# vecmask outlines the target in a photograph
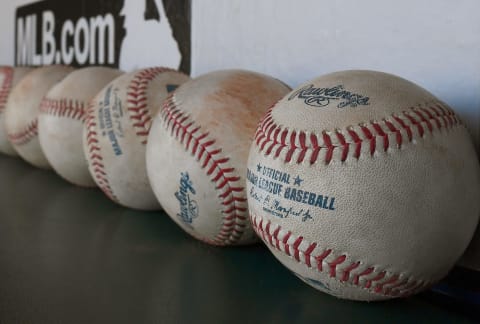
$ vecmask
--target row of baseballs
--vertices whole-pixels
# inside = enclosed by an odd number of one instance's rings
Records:
[[[50,66],[35,69],[4,67],[0,69],[0,149],[4,154],[18,155],[37,167],[54,169],[61,177],[76,185],[100,187],[107,196],[123,206],[146,210],[163,209],[180,226],[195,238],[214,245],[233,245],[254,243],[259,236],[279,260],[302,280],[321,291],[343,298],[362,300],[376,300],[407,296],[426,289],[446,275],[463,254],[474,234],[480,214],[480,170],[472,141],[464,125],[451,108],[417,85],[393,75],[370,71],[343,71],[319,77],[293,90],[279,80],[262,74],[240,70],[217,71],[192,79],[174,70],[158,67],[143,69],[128,73],[104,67],[92,67],[75,70],[65,66]]]

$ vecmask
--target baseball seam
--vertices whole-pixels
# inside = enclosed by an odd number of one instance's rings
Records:
[[[80,121],[83,123],[85,119],[85,104],[83,101],[68,99],[52,99],[47,97],[42,100],[40,107],[40,112],[46,114],[53,116],[60,117],[65,117]]]
[[[151,68],[144,69],[135,74],[129,84],[127,91],[127,110],[128,112],[137,136],[141,138],[142,144],[146,145],[148,136],[152,121],[152,117],[148,108],[147,97],[147,91],[149,83],[155,79],[160,74],[166,72],[176,72],[176,71],[168,68],[157,67]]]
[[[8,133],[8,138],[10,142],[14,145],[18,146],[23,145],[29,142],[38,135],[38,119],[36,118],[30,122],[24,129],[18,132],[12,133]]]
[[[16,132],[9,132],[7,135],[10,142],[14,145],[19,146],[28,143],[32,139],[38,135],[38,122],[35,117],[23,130]],[[13,77],[13,69],[8,67],[4,67],[0,70],[6,75],[4,81],[1,86],[0,91],[0,113],[3,113],[7,103],[10,90],[12,85]]]
[[[273,106],[267,113],[261,122],[255,135],[255,143],[266,156],[272,155],[276,159],[284,153],[284,162],[288,163],[292,162],[300,164],[307,160],[312,165],[322,159],[327,166],[334,160],[346,161],[350,155],[357,159],[367,153],[371,156],[380,151],[386,152],[395,145],[399,150],[407,142],[413,142],[418,138],[422,138],[428,133],[433,134],[435,130],[441,131],[443,129],[448,130],[462,123],[453,111],[440,103],[436,102],[412,107],[398,115],[393,114],[381,121],[372,121],[348,127],[342,130],[338,129],[331,131],[323,131],[321,135],[311,132],[294,130],[277,124],[273,119],[272,112]]]
[[[225,245],[234,243],[239,240],[244,232],[248,222],[247,210],[245,192],[244,187],[239,184],[241,178],[235,174],[235,168],[228,166],[229,158],[222,155],[222,149],[214,146],[216,140],[209,137],[209,132],[201,132],[201,127],[196,125],[190,118],[188,114],[180,110],[175,103],[174,94],[171,94],[164,103],[161,114],[165,126],[172,136],[181,143],[186,151],[190,152],[199,163],[201,163],[201,167],[215,184],[215,188],[219,193],[218,197],[221,199],[223,207],[222,212],[223,216],[221,228],[213,240],[202,239],[210,244]]]
[[[378,266],[371,266],[357,260],[353,261],[345,254],[337,254],[333,249],[320,247],[318,243],[307,241],[304,237],[295,235],[290,231],[283,228],[279,225],[274,224],[270,221],[266,221],[257,215],[250,213],[251,222],[255,231],[264,241],[275,249],[286,254],[291,259],[313,270],[320,272],[328,272],[328,276],[333,280],[366,290],[370,293],[396,297],[403,297],[411,295],[428,287],[432,283],[424,280],[417,280],[412,277],[388,271]]]
[[[101,154],[101,150],[98,144],[99,142],[97,138],[98,135],[96,130],[97,126],[95,119],[95,108],[93,102],[91,102],[88,107],[86,111],[85,122],[86,132],[86,144],[88,149],[90,170],[92,175],[96,180],[97,184],[106,195],[115,202],[119,202],[109,182]]]
[[[67,117],[79,120],[83,122],[85,117],[84,104],[80,101],[64,99],[56,100],[44,98],[40,105],[40,112],[60,117]],[[17,146],[24,145],[38,135],[38,118],[36,118],[28,124],[23,130],[15,133],[9,133],[8,137],[11,143]]]
[[[4,79],[3,82],[0,87],[0,115],[5,109],[6,105],[11,88],[13,80],[13,69],[9,67],[1,67],[0,69],[0,73],[4,75]]]

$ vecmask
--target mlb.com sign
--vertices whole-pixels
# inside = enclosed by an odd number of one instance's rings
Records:
[[[103,7],[100,0],[95,6],[89,5],[84,1],[75,1],[45,0],[18,8],[16,12],[15,27],[15,65],[34,65],[65,64],[77,66],[90,65],[102,65],[118,67],[119,63],[119,50],[125,34],[123,27],[123,18],[119,15],[122,3],[117,1],[103,2]]]
[[[73,1],[59,0],[41,0],[17,8],[15,14],[14,56],[16,66],[34,66],[56,64],[72,65],[76,67],[100,65],[129,70],[154,66],[163,66],[181,70],[186,73],[190,73],[190,0],[77,0]]]
[[[20,65],[71,64],[75,62],[79,65],[90,64],[100,64],[115,65],[115,21],[111,14],[87,18],[81,17],[75,22],[68,19],[60,26],[56,24],[54,11],[45,11],[40,14],[32,14],[25,17],[18,17],[16,23],[16,63]],[[55,36],[55,30],[60,27],[60,36],[58,40]],[[41,24],[36,24],[39,19]],[[39,39],[41,44],[36,44]],[[40,25],[40,31],[36,28]]]

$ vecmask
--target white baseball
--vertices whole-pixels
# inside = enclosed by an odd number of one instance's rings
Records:
[[[82,141],[85,112],[89,102],[106,84],[122,74],[120,70],[104,67],[86,67],[72,72],[48,91],[40,106],[40,113],[38,119],[38,135],[42,150],[53,169],[63,178],[76,185],[88,187],[92,187],[96,185],[89,172],[83,149]]]
[[[252,72],[236,70],[228,70],[214,72],[201,76],[181,86],[168,99],[154,121],[147,146],[147,169],[152,188],[165,211],[180,227],[199,240],[216,245],[247,244],[257,240],[248,220],[245,186],[245,167],[249,147],[257,124],[260,118],[271,105],[289,91],[288,87],[279,81],[268,76]]]
[[[12,156],[16,156],[18,155],[8,140],[7,132],[5,125],[4,110],[5,110],[8,98],[12,89],[26,74],[32,70],[32,68],[20,67],[0,66],[0,152]]]
[[[446,275],[465,250],[477,224],[480,210],[479,167],[472,142],[464,125],[450,108],[425,90],[410,82],[392,75],[370,71],[344,71],[317,78],[290,92],[269,111],[259,126],[249,154],[247,187],[250,217],[256,231],[276,257],[288,268],[313,287],[338,297],[359,300],[379,300],[409,295],[425,289]]]
[[[124,206],[136,209],[151,210],[161,208],[153,193],[147,177],[145,162],[145,148],[152,118],[170,92],[190,78],[182,73],[166,68],[155,67],[139,70],[125,74],[113,80],[96,95],[88,109],[83,134],[83,146],[90,173],[98,186],[114,201]]]
[[[68,74],[74,70],[72,67],[57,65],[38,68],[30,72],[15,86],[10,95],[5,112],[5,122],[9,141],[17,152],[24,160],[37,167],[47,169],[51,168],[40,146],[38,135],[38,117],[40,110],[40,105],[41,101],[51,87],[61,80]]]

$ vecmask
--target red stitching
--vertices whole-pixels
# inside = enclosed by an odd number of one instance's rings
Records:
[[[228,166],[229,158],[222,156],[222,149],[215,147],[215,140],[210,138],[208,132],[200,133],[200,127],[194,125],[194,122],[189,121],[189,116],[178,108],[174,101],[174,96],[172,93],[164,103],[161,111],[161,115],[165,123],[166,128],[184,147],[188,151],[194,156],[206,173],[216,185],[216,189],[220,192],[218,196],[221,199],[223,208],[222,213],[224,215],[222,226],[219,232],[213,240],[205,239],[201,239],[209,243],[219,245],[224,245],[231,244],[239,240],[244,232],[247,222],[245,189],[239,182],[241,178],[234,174],[235,169]],[[207,169],[209,163],[212,165]]]
[[[373,278],[368,280],[367,281],[365,285],[366,288],[371,288],[373,282],[376,282],[381,280],[385,277],[386,273],[387,272],[383,271],[379,273]]]
[[[376,139],[370,131],[366,126],[362,125],[360,127],[364,135],[364,136],[369,143],[370,145],[370,154],[372,157],[376,150]]]
[[[299,236],[295,241],[293,244],[294,254],[294,259],[298,262],[300,262],[300,252],[299,247],[303,240],[303,237],[301,236]],[[270,223],[267,224],[266,232],[269,232]]]
[[[92,101],[89,105],[85,113],[84,121],[86,129],[87,127],[86,144],[88,148],[89,160],[90,167],[92,175],[96,180],[97,184],[100,188],[108,197],[114,201],[119,202],[110,185],[109,182],[101,154],[101,150],[98,145],[97,132],[96,130],[97,124],[95,120],[95,108]]]
[[[351,144],[355,144],[355,146],[354,157],[358,159],[359,158],[361,153],[361,149],[362,141],[358,134],[357,134],[353,128],[349,128],[348,131],[349,134],[352,139],[353,143]]]
[[[3,82],[0,87],[0,113],[2,113],[5,109],[8,98],[11,88],[13,80],[13,70],[11,67],[7,67],[3,66],[5,67],[0,67],[0,74],[3,74],[4,76]]]
[[[361,277],[370,275],[373,271],[374,273],[374,268],[370,268],[366,268],[366,269],[360,273],[355,275],[353,282],[355,285],[359,285],[359,284]]]
[[[339,142],[342,147],[342,153],[341,160],[342,162],[346,161],[348,155],[349,149],[349,143],[347,143],[345,137],[342,133],[338,132],[336,134]],[[315,137],[312,133],[312,138]],[[313,164],[315,160],[314,161],[310,163]],[[317,155],[318,157],[318,154]]]
[[[389,140],[388,136],[384,131],[382,128],[378,123],[372,122],[372,125],[375,131],[383,140],[383,148],[385,152],[388,150],[389,146]]]
[[[81,121],[83,123],[85,119],[85,115],[84,102],[76,100],[68,99],[58,99],[44,98],[40,105],[40,112],[58,117],[66,117]]]
[[[343,270],[342,281],[347,281],[349,280],[351,271],[352,271],[360,266],[360,262],[357,261],[357,262],[352,263],[351,265]]]
[[[127,90],[127,110],[133,123],[133,126],[136,131],[136,135],[141,138],[142,144],[146,144],[152,121],[152,117],[147,104],[147,91],[149,83],[155,79],[160,74],[166,72],[178,72],[172,69],[159,67],[150,68],[144,69],[135,74],[132,79]]]
[[[38,121],[36,117],[35,119],[28,124],[24,129],[16,133],[8,133],[8,137],[10,142],[14,145],[19,146],[27,143],[38,135]]]
[[[333,261],[329,263],[330,273],[330,277],[335,278],[337,273],[337,266],[340,265],[345,262],[346,258],[346,256],[345,255],[341,255],[338,257]]]
[[[409,121],[414,125],[417,127],[418,132],[421,138],[422,136],[423,138],[425,132],[423,127],[421,121],[418,121],[412,116],[407,112],[403,112],[404,116],[406,116]]]
[[[393,118],[401,127],[401,129],[403,129],[406,131],[408,139],[408,142],[411,142],[413,137],[413,133],[411,127],[405,123],[405,121],[399,117],[394,115]]]
[[[319,255],[314,258],[317,262],[317,265],[318,271],[323,271],[323,260],[333,251],[329,249],[322,251],[322,254]]]
[[[302,236],[296,236],[290,231],[286,231],[280,226],[264,220],[258,216],[250,214],[250,218],[254,229],[259,236],[263,238],[264,242],[281,252],[283,252],[297,262],[305,265],[311,269],[315,269],[319,272],[327,272],[329,277],[344,283],[359,287],[365,289],[374,294],[379,294],[389,296],[407,296],[415,293],[429,286],[430,282],[415,279],[386,271],[380,267],[366,266],[360,261],[351,261],[346,254],[337,255],[332,249],[323,249],[315,242],[311,243],[306,241]],[[312,263],[313,259],[317,264],[316,268]],[[349,264],[342,269],[342,264]]]
[[[305,261],[306,265],[309,267],[311,267],[311,254],[316,247],[316,243],[312,243],[314,244],[310,244],[310,245],[306,250],[304,253]],[[278,229],[273,233],[277,235],[280,229],[281,228],[276,228]]]
[[[443,129],[447,130],[463,124],[452,110],[440,103],[431,103],[416,107],[412,107],[398,115],[393,115],[380,121],[372,121],[368,123],[348,127],[344,130],[324,131],[319,135],[311,132],[291,130],[275,123],[272,116],[272,112],[275,106],[271,107],[258,126],[255,136],[255,143],[266,156],[271,155],[276,158],[286,151],[282,156],[285,162],[303,163],[307,159],[311,165],[322,157],[324,163],[328,165],[336,158],[343,162],[347,160],[351,145],[353,158],[358,159],[367,152],[362,152],[362,146],[367,145],[370,157],[380,150],[386,152],[392,145],[388,135],[394,135],[396,147],[400,149],[405,143],[413,142],[416,137],[423,138],[427,133],[432,134]],[[335,155],[334,150],[340,150],[341,154]]]
[[[329,164],[333,157],[333,154],[334,146],[332,143],[331,137],[325,132],[322,133],[322,134],[325,147],[327,151],[325,156],[325,160],[327,164]]]

